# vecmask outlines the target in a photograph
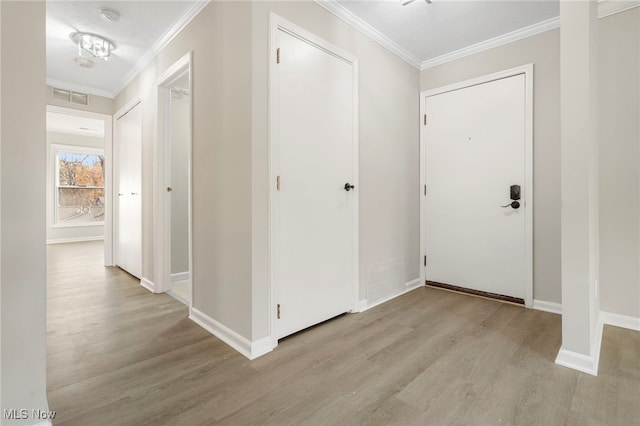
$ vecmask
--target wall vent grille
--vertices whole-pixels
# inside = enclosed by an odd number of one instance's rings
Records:
[[[89,95],[87,94],[56,88],[52,88],[52,95],[53,99],[62,102],[87,106],[89,102]]]

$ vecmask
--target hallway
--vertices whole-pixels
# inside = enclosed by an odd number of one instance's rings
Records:
[[[48,245],[48,397],[51,410],[57,411],[54,425],[105,425],[298,424],[524,424],[640,424],[640,333],[605,325],[599,376],[594,377],[553,364],[560,343],[560,316],[431,288],[421,288],[361,314],[344,316],[283,340],[275,351],[251,362],[186,318],[188,308],[168,295],[153,295],[141,287],[135,279],[118,269],[102,267],[102,242]]]

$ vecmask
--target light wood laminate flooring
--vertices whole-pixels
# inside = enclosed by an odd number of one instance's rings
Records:
[[[361,314],[345,315],[281,341],[274,351],[251,362],[188,319],[188,307],[167,295],[155,295],[142,288],[135,279],[118,269],[102,267],[102,243],[82,243],[48,246],[48,397],[51,410],[57,411],[54,425],[251,425],[255,424],[362,425],[425,425],[438,424],[483,425],[640,425],[640,333],[605,325],[599,375],[594,377],[553,364],[561,342],[561,321],[558,315],[432,288],[420,288]]]

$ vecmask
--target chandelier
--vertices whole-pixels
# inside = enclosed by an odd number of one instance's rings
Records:
[[[116,44],[113,42],[99,35],[81,32],[77,32],[72,34],[71,35],[71,40],[78,45],[78,55],[82,57],[82,50],[90,53],[93,57],[102,59],[107,61],[112,51],[116,49]]]

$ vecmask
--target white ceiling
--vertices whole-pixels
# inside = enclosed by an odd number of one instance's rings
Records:
[[[487,1],[435,0],[430,4],[422,0],[417,0],[405,6],[401,5],[399,0],[338,0],[337,3],[378,31],[404,49],[419,62],[424,62],[478,43],[557,17],[559,13],[559,0],[509,0]]]
[[[69,1],[49,0],[46,5],[47,9],[47,83],[56,87],[104,96],[113,97],[135,76],[136,71],[144,68],[161,48],[205,5],[205,1],[180,0],[170,1]],[[70,34],[77,31],[95,33],[116,42],[117,47],[108,61],[92,58],[95,64],[94,68],[83,68],[73,62],[78,55],[78,47],[70,40]],[[99,9],[106,7],[114,9],[120,13],[120,22],[107,22],[100,17]],[[84,53],[84,57],[90,57],[89,53]]]
[[[206,5],[209,0],[130,1],[126,0],[82,1],[47,0],[47,84],[60,88],[110,97],[115,97],[192,18]],[[559,0],[435,0],[430,4],[419,0],[402,7],[399,0],[314,0],[411,64],[422,69],[559,26]],[[97,33],[115,41],[119,45],[108,62],[94,58],[95,66],[89,70],[73,63],[78,54],[78,48],[70,39],[70,34],[77,31]],[[600,17],[640,5],[640,0],[599,0]],[[118,23],[105,22],[99,15],[99,9],[104,7],[116,9],[122,15]]]

